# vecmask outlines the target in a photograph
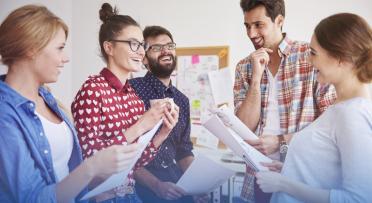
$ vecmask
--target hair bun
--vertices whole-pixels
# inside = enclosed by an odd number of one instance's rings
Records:
[[[365,83],[369,83],[372,82],[372,51],[370,47],[369,49],[364,52],[356,61],[355,64],[357,68],[357,75],[360,81]]]
[[[109,19],[111,17],[115,15],[117,15],[117,10],[116,6],[114,9],[109,3],[104,3],[104,5],[103,3],[99,12],[99,16],[103,23],[106,23]]]

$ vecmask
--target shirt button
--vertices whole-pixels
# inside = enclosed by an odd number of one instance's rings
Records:
[[[48,150],[44,150],[44,154],[48,154],[50,152]]]
[[[29,105],[31,108],[35,106],[33,105],[35,104],[31,103]]]
[[[43,132],[40,132],[39,135],[42,136],[44,135]]]
[[[166,151],[168,148],[169,147],[165,147]]]

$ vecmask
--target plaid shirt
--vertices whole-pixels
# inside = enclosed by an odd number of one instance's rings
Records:
[[[303,42],[293,41],[285,37],[279,46],[279,53],[281,56],[281,62],[277,73],[278,87],[278,99],[281,134],[292,134],[304,128],[317,118],[329,105],[333,103],[336,97],[334,86],[320,85],[316,79],[316,72],[309,60],[310,54],[309,44]],[[238,110],[245,98],[252,79],[252,66],[248,56],[239,62],[236,68],[234,90],[234,98],[235,110]],[[256,131],[257,136],[261,136],[266,123],[269,91],[268,76],[267,69],[265,69],[260,85],[261,93],[261,114]],[[246,200],[254,200],[253,187],[254,181],[253,170],[247,167],[247,171],[244,182],[241,197]]]

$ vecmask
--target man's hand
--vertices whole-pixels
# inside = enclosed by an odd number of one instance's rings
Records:
[[[164,111],[163,120],[163,124],[161,128],[153,140],[155,146],[158,147],[163,143],[170,134],[172,130],[176,125],[178,121],[179,117],[179,108],[175,103],[173,111],[168,109]]]
[[[259,82],[261,79],[264,71],[266,67],[270,60],[269,54],[273,52],[271,49],[265,48],[261,48],[251,53],[249,57],[252,65],[252,79],[255,81]]]
[[[210,196],[207,194],[203,194],[201,195],[197,195],[193,196],[193,199],[195,203],[208,203],[210,199]]]
[[[269,155],[274,153],[279,150],[279,141],[277,136],[265,135],[263,135],[258,138],[260,139],[254,140],[245,140],[246,142],[255,148],[262,153],[266,155]]]
[[[274,159],[271,163],[267,163],[261,162],[261,166],[262,165],[266,167],[271,171],[275,172],[279,172],[280,173],[282,169],[283,165],[283,163],[279,161],[275,160]]]
[[[180,198],[185,195],[186,195],[186,193],[183,189],[179,187],[175,184],[171,182],[163,182],[159,181],[155,188],[152,188],[156,195],[161,198],[168,200],[175,200]]]

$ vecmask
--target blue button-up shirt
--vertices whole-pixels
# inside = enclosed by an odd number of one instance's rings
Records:
[[[56,178],[53,167],[50,145],[44,133],[41,121],[35,113],[35,103],[23,97],[4,82],[5,76],[0,76],[0,202],[56,202]],[[82,156],[74,128],[72,124],[58,107],[56,102],[52,95],[44,88],[40,86],[39,93],[52,111],[66,122],[72,132],[74,142],[72,154],[68,164],[70,171],[77,167],[82,161]]]
[[[144,77],[131,79],[130,83],[138,95],[145,103],[146,109],[150,109],[150,100],[155,99],[159,99],[167,97],[169,98],[173,98],[174,102],[178,105],[180,109],[178,122],[171,132],[167,139],[163,143],[158,153],[153,161],[148,164],[145,168],[159,179],[163,181],[177,182],[183,172],[176,164],[176,162],[188,156],[193,156],[192,149],[193,147],[190,138],[190,108],[188,98],[176,88],[171,85],[167,87],[157,78],[149,72]]]

